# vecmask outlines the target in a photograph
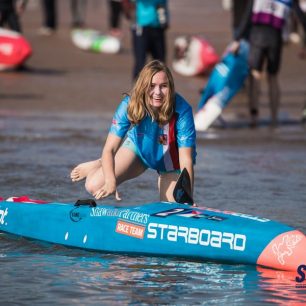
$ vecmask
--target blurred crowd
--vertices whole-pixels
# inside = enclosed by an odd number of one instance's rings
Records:
[[[255,127],[257,123],[260,87],[263,72],[268,75],[268,81],[271,112],[271,122],[273,126],[277,125],[278,110],[280,102],[280,90],[278,82],[278,73],[281,65],[283,44],[290,43],[299,43],[303,46],[300,53],[300,58],[306,58],[305,46],[306,42],[306,0],[222,0],[223,9],[230,11],[232,18],[232,28],[233,44],[230,51],[237,54],[239,47],[239,42],[243,39],[250,44],[249,66],[250,70],[249,85],[249,109],[251,121],[250,125]],[[121,41],[122,35],[122,17],[130,21],[131,37],[131,43],[134,63],[131,77],[135,80],[149,58],[156,59],[165,62],[167,57],[166,35],[168,27],[171,26],[168,0],[107,0],[108,14],[108,27],[104,33]],[[22,32],[21,16],[30,0],[0,0],[0,27],[6,27],[18,32]],[[44,36],[52,36],[58,29],[58,0],[40,0],[42,23],[37,33]],[[89,0],[69,0],[71,20],[71,29],[85,29],[91,26],[86,21],[86,10]],[[265,44],[268,40],[270,45]]]

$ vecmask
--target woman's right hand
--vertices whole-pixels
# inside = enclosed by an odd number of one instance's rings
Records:
[[[234,55],[238,54],[238,53],[240,46],[240,42],[238,41],[233,41],[229,47],[229,51],[233,53]]]

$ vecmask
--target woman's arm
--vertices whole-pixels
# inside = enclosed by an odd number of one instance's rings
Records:
[[[115,170],[115,155],[119,148],[123,139],[111,133],[109,133],[107,137],[106,142],[103,149],[101,160],[104,179],[104,184],[94,195],[96,199],[104,198],[110,195],[115,193],[117,188]]]
[[[130,123],[127,116],[127,109],[129,101],[129,97],[125,97],[118,106],[116,111],[113,117],[111,126],[103,150],[101,160],[104,180],[104,184],[94,195],[96,199],[104,198],[116,192],[117,183],[116,185],[115,164],[115,156],[131,124]],[[119,195],[116,193],[116,197],[119,201]]]
[[[191,147],[183,147],[179,148],[179,159],[181,172],[185,167],[190,177],[191,185],[191,190],[188,190],[189,195],[193,198],[193,194],[194,176],[193,157],[193,150],[195,150]]]
[[[246,34],[251,26],[252,11],[254,0],[249,0],[244,12],[237,30],[234,36],[234,40],[237,41],[238,41],[244,37],[246,36]],[[246,1],[248,0],[243,0]]]

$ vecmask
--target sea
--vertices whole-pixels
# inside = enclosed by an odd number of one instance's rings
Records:
[[[225,305],[306,305],[306,281],[297,284],[295,278],[299,274],[260,268],[249,265],[230,264],[171,258],[93,252],[35,241],[0,233],[0,305]],[[198,133],[197,158],[195,169],[195,185],[194,198],[197,205],[225,210],[229,210],[267,218],[285,223],[306,233],[306,128],[298,122],[282,124],[274,130],[263,122],[257,129],[251,129],[245,124],[218,126],[205,133]],[[71,202],[90,197],[85,190],[83,182],[72,183],[69,178],[70,170],[79,163],[99,157],[108,131],[111,114],[33,113],[1,110],[0,115],[0,197],[5,198],[24,195],[48,201]],[[120,185],[119,190],[122,200],[119,205],[138,205],[158,200],[157,176],[154,171],[149,170],[140,177]],[[115,198],[109,198],[99,203],[116,205]]]

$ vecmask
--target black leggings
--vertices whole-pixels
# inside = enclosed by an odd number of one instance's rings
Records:
[[[110,28],[115,28],[115,29],[120,27],[120,20],[122,12],[122,6],[121,2],[109,0],[109,24]]]
[[[43,24],[44,26],[52,29],[56,29],[57,25],[57,5],[56,0],[43,0],[43,13],[44,19]]]
[[[135,79],[146,64],[146,60],[147,54],[151,55],[153,59],[159,60],[165,63],[166,57],[166,50],[165,33],[165,29],[161,28],[147,27],[144,27],[136,29],[138,28],[132,30],[133,43],[134,63],[133,78]]]
[[[250,42],[250,47],[249,62],[250,68],[259,71],[263,71],[264,67],[264,64],[266,64],[266,69],[269,74],[274,75],[278,73],[280,68],[281,63],[282,47],[283,44],[281,31],[274,28],[270,26],[260,25],[256,25],[251,29]]]

